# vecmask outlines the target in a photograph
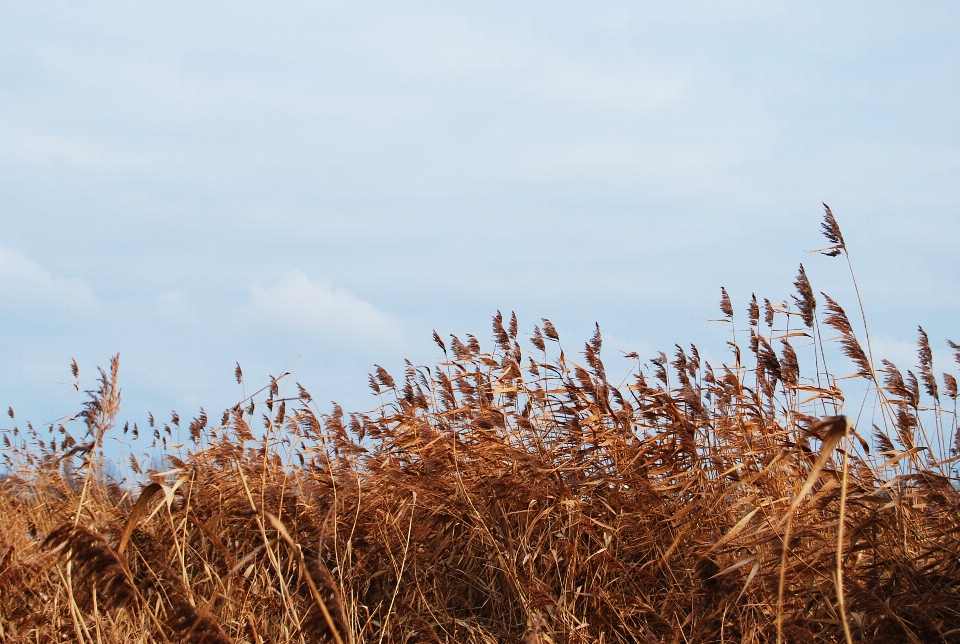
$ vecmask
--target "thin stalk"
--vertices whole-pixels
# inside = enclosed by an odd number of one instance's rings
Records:
[[[835,580],[838,605],[847,644],[853,644],[853,642],[845,606],[845,598],[843,584],[843,552],[845,521],[845,512],[849,472],[850,452],[849,454],[850,445],[849,426],[844,438],[843,469],[841,483],[841,490],[836,549],[836,575]]]

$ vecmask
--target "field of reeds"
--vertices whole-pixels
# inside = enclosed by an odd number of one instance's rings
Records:
[[[814,292],[801,265],[790,304],[752,298],[740,316],[723,290],[720,321],[732,329],[728,362],[710,365],[693,345],[641,361],[627,382],[611,383],[604,368],[600,329],[578,350],[562,345],[553,324],[544,319],[522,345],[516,317],[494,316],[492,342],[433,335],[446,359],[393,376],[378,366],[369,381],[380,405],[369,413],[322,412],[307,391],[283,374],[212,422],[203,412],[183,427],[190,439],[181,450],[170,444],[160,472],[129,459],[140,483],[119,483],[104,473],[104,439],[119,432],[119,359],[112,360],[75,422],[48,428],[11,429],[3,435],[7,475],[0,496],[0,636],[2,642],[255,642],[413,643],[418,642],[673,642],[960,642],[960,505],[955,377],[935,372],[928,337],[920,328],[917,366],[905,371],[873,354],[859,302],[847,307]],[[827,208],[823,227],[829,246],[819,251],[847,269],[850,260],[839,226]],[[149,432],[165,445],[171,430],[151,420]]]

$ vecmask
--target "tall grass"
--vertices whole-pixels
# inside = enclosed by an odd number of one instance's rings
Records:
[[[378,366],[368,383],[383,404],[370,413],[321,412],[306,390],[284,398],[287,375],[227,411],[214,427],[203,413],[190,424],[187,456],[168,455],[169,471],[144,471],[142,487],[119,486],[104,475],[100,447],[113,428],[120,402],[117,358],[83,408],[86,435],[74,439],[66,429],[5,433],[8,476],[0,496],[0,638],[5,642],[399,642],[960,642],[960,524],[958,520],[956,379],[935,377],[928,337],[920,329],[918,377],[864,350],[844,309],[826,294],[818,299],[801,266],[792,305],[750,300],[743,329],[732,334],[728,363],[708,365],[693,345],[640,362],[627,383],[611,383],[605,371],[599,327],[580,352],[566,351],[548,319],[535,327],[524,352],[515,316],[493,318],[493,344],[485,350],[474,336],[434,338],[446,358],[435,366],[408,366],[398,380]],[[831,346],[838,346],[881,408],[882,425],[858,426],[855,413],[845,415],[844,381],[825,367]],[[828,208],[825,223],[829,255],[847,254],[841,232]],[[733,329],[734,305],[724,290],[720,311]]]

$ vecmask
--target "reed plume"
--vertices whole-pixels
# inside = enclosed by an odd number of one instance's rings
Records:
[[[636,642],[958,642],[960,593],[957,464],[945,452],[960,449],[955,413],[956,375],[934,379],[931,341],[919,330],[917,374],[884,360],[875,372],[841,305],[826,295],[820,310],[803,266],[792,286],[797,310],[754,295],[745,304],[748,326],[731,332],[725,357],[684,342],[645,361],[634,350],[624,354],[632,371],[624,378],[616,343],[597,326],[583,344],[565,346],[549,319],[522,333],[516,314],[495,313],[486,334],[432,335],[443,356],[433,365],[373,366],[371,409],[351,413],[335,403],[321,408],[301,385],[288,397],[290,374],[282,374],[224,409],[218,425],[201,407],[187,426],[190,440],[182,450],[158,454],[165,439],[176,441],[181,415],[147,421],[158,451],[142,454],[152,437],[133,423],[118,428],[118,360],[112,360],[84,408],[87,435],[73,436],[63,427],[21,429],[13,411],[4,454],[9,472],[0,489],[0,637],[5,642],[314,642],[404,644],[415,642],[631,643]],[[822,322],[836,331],[840,350],[872,384],[864,393],[824,368],[829,343],[816,332]],[[96,446],[117,435],[136,479],[122,483],[107,477]],[[823,224],[832,255],[848,251],[829,208]],[[723,321],[733,322],[734,301],[721,289]],[[239,363],[232,376],[244,388]],[[789,325],[798,312],[805,326]]]

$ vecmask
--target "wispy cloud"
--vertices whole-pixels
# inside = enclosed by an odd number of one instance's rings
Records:
[[[89,285],[82,279],[75,277],[56,277],[38,263],[15,250],[0,247],[0,299],[6,306],[33,306],[88,307],[96,305],[97,299]]]
[[[355,29],[339,35],[341,49],[373,60],[385,71],[411,81],[447,83],[460,81],[483,88],[485,92],[501,91],[522,101],[547,101],[561,103],[566,106],[632,111],[641,108],[669,108],[685,95],[684,83],[680,77],[654,65],[643,65],[632,62],[598,65],[568,55],[558,47],[535,43],[504,30],[495,30],[469,19],[447,12],[405,7],[395,15],[388,11],[381,14],[378,20],[370,20],[368,15]],[[398,20],[415,28],[398,28]]]
[[[72,135],[65,135],[49,132],[40,132],[25,128],[1,128],[0,135],[4,142],[0,150],[0,159],[13,162],[59,161],[78,168],[116,172],[147,167],[156,168],[157,164],[143,154],[131,152],[105,142]]]
[[[369,344],[381,347],[398,343],[402,334],[394,319],[370,303],[358,298],[347,290],[334,287],[328,280],[314,281],[299,271],[291,271],[272,284],[255,283],[250,291],[253,307],[260,318],[274,325],[295,329],[305,335],[318,335],[321,340]]]

